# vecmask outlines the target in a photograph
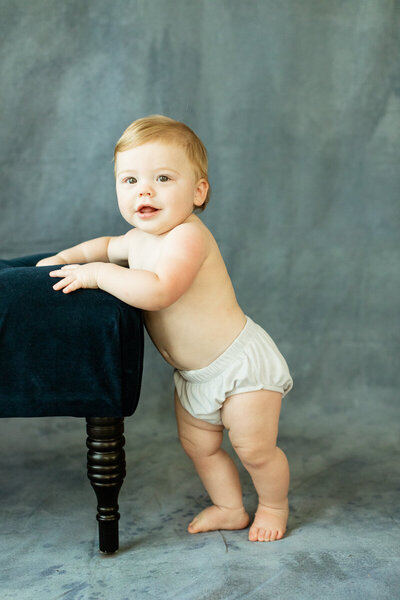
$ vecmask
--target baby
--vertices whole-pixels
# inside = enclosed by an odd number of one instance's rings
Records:
[[[37,265],[66,265],[48,274],[61,279],[52,288],[68,293],[83,288],[100,288],[132,306],[142,309],[147,332],[164,359],[174,367],[175,408],[179,438],[186,454],[191,458],[213,504],[196,516],[187,527],[190,533],[222,529],[236,530],[248,527],[250,519],[244,507],[238,471],[231,457],[221,446],[224,428],[228,430],[232,446],[251,477],[258,495],[258,507],[248,535],[250,541],[274,541],[282,538],[286,530],[288,511],[289,466],[285,453],[276,446],[281,400],[294,386],[286,361],[267,332],[244,313],[238,304],[230,278],[214,237],[195,212],[202,212],[209,202],[210,188],[207,172],[207,154],[203,143],[189,127],[182,123],[161,115],[152,115],[135,121],[126,129],[116,145],[114,155],[117,200],[121,214],[133,228],[121,236],[92,239],[39,261]]]

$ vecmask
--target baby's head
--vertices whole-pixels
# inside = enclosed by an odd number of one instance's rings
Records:
[[[203,212],[209,202],[211,191],[208,179],[208,165],[207,152],[205,146],[195,133],[188,126],[183,123],[168,117],[156,114],[141,118],[136,120],[128,126],[116,144],[114,152],[114,174],[117,175],[117,158],[119,153],[138,147],[150,142],[159,142],[178,146],[183,149],[193,168],[195,179],[206,179],[208,183],[208,191],[204,203],[200,206],[194,205],[194,212]]]

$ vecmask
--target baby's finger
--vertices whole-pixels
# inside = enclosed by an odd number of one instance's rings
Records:
[[[55,270],[48,273],[52,277],[64,277],[68,275],[69,271],[70,270],[66,270],[60,269],[59,270]],[[72,272],[72,269],[71,270]]]
[[[67,276],[63,279],[54,284],[53,287],[54,290],[58,290],[63,288],[70,284],[74,279],[71,277]]]
[[[65,265],[60,269],[49,272],[49,275],[53,277],[65,277],[70,271],[73,272],[76,268],[80,266],[81,265]]]
[[[73,282],[63,289],[63,293],[69,293],[76,290],[80,288],[81,286],[78,280],[73,281]]]

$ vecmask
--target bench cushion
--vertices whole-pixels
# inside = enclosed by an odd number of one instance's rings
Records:
[[[51,287],[60,279],[48,277],[53,266],[35,267],[37,261],[54,253],[49,252],[0,261],[0,417],[73,416],[121,417],[133,414],[138,403],[142,377],[144,336],[142,311],[123,302],[102,290],[82,289],[66,294]]]

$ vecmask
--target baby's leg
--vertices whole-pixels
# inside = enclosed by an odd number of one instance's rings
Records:
[[[219,529],[241,529],[247,527],[249,522],[249,517],[243,506],[241,486],[237,469],[232,459],[221,446],[224,429],[223,425],[214,425],[194,417],[182,407],[175,389],[175,408],[180,441],[187,455],[191,458],[202,481],[214,505],[207,508],[198,514],[188,526],[188,532],[194,533]]]
[[[259,497],[259,502],[254,521],[249,531],[249,541],[272,541],[282,538],[286,529],[288,514],[289,465],[286,456],[281,449],[276,446],[282,394],[278,392],[266,390],[259,390],[254,392],[241,393],[228,398],[223,405],[221,412],[222,421],[228,430],[231,443],[251,477]]]

